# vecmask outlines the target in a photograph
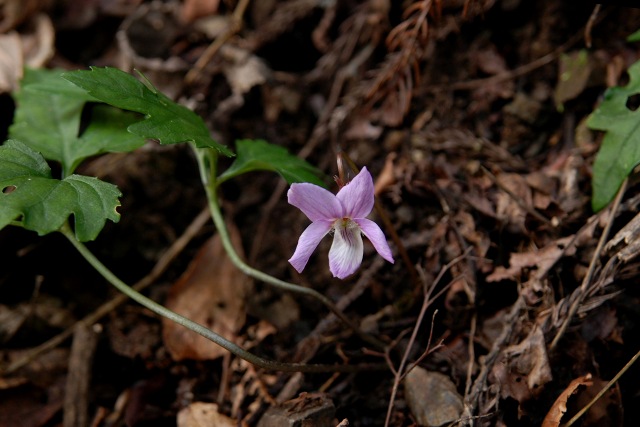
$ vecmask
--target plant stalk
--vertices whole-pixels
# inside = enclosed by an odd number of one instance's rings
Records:
[[[65,224],[60,231],[93,268],[118,290],[141,305],[155,313],[179,324],[195,332],[226,349],[233,354],[263,369],[288,372],[320,373],[325,372],[351,372],[369,369],[381,369],[379,365],[366,364],[362,365],[321,365],[294,363],[285,363],[264,359],[249,352],[205,327],[168,309],[136,291],[121,280],[94,256],[84,244],[77,240],[69,225]]]

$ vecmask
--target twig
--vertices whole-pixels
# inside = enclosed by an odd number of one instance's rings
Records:
[[[587,48],[591,48],[592,45],[591,32],[599,13],[602,5],[600,4],[596,4],[591,14],[585,27],[584,34],[585,44]]]
[[[98,343],[98,334],[93,330],[91,325],[87,325],[82,323],[78,323],[74,330],[74,338],[69,359],[67,379],[65,389],[64,406],[63,427],[84,427],[88,425],[88,410],[89,406],[88,397],[90,386],[92,362]]]
[[[625,365],[607,384],[587,405],[583,408],[570,420],[562,427],[569,427],[572,425],[594,405],[621,377],[637,360],[640,356],[640,351],[638,351]]]
[[[587,272],[581,284],[579,292],[572,303],[565,319],[549,347],[550,351],[554,349],[565,332],[574,315],[575,315],[586,294],[591,281],[602,250],[607,240],[616,215],[627,186],[628,178],[626,178],[622,184],[611,207],[609,214],[609,218],[594,252]]]
[[[470,416],[475,410],[479,396],[485,386],[488,375],[497,359],[503,347],[511,335],[513,329],[513,325],[520,312],[525,306],[524,297],[520,295],[513,305],[505,320],[503,328],[499,336],[494,342],[491,350],[484,358],[480,371],[469,393],[465,394],[465,401],[467,408],[464,408]]]
[[[324,332],[335,326],[338,320],[334,313],[328,313],[307,336],[297,343],[293,361],[298,362],[306,362],[315,356],[320,346],[321,337]],[[380,256],[364,271],[355,284],[348,292],[339,299],[336,305],[339,309],[343,311],[365,291],[370,286],[372,278],[383,265],[384,261]],[[287,382],[282,388],[278,396],[279,401],[287,400],[295,396],[302,384],[299,374],[295,374],[287,380]],[[362,351],[367,355],[368,351],[366,348]]]
[[[222,46],[234,35],[242,29],[242,22],[244,14],[249,4],[249,0],[239,0],[239,1],[231,17],[229,25],[226,31],[218,36],[206,49],[186,75],[184,79],[185,83],[188,85],[194,82],[206,66],[213,58]]]
[[[427,309],[434,300],[430,297],[431,293],[435,288],[444,275],[449,269],[467,256],[467,251],[452,260],[441,269],[438,275],[434,280],[433,285],[430,289],[425,289],[424,294],[423,303],[412,333],[396,373],[389,402],[385,423],[385,427],[389,426],[395,398],[401,381],[404,375],[404,367],[408,360],[409,354],[417,336],[418,332]],[[431,341],[431,335],[425,353],[428,354]],[[445,288],[449,287],[454,282],[450,282]],[[442,291],[437,294],[440,295]]]
[[[5,369],[0,369],[0,373],[5,374],[10,374],[28,364],[41,354],[51,350],[59,345],[71,336],[78,324],[91,325],[96,322],[104,316],[114,310],[120,305],[128,300],[127,296],[123,294],[118,294],[117,296],[102,305],[69,328],[45,342],[31,349],[24,356],[12,363]],[[197,234],[210,218],[209,210],[205,207],[191,223],[183,233],[164,253],[149,273],[132,287],[137,291],[141,291],[157,280],[166,270],[173,261],[183,250],[187,245]]]
[[[467,371],[467,376],[465,386],[465,396],[469,394],[472,383],[472,379],[473,369],[475,358],[474,342],[477,325],[477,313],[474,313],[471,320],[471,325],[469,335],[468,351],[469,355],[469,361]]]
[[[435,91],[440,90],[470,90],[482,87],[486,85],[490,85],[513,79],[527,74],[556,60],[559,56],[576,43],[583,37],[584,32],[580,31],[572,36],[568,41],[561,45],[551,52],[531,62],[511,70],[506,71],[489,77],[476,79],[437,86],[432,86],[431,90]],[[601,15],[592,26],[601,20]]]

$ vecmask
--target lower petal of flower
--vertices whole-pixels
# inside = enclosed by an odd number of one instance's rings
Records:
[[[334,239],[329,254],[329,262],[330,270],[335,277],[343,279],[355,272],[362,262],[363,256],[363,244],[360,227],[355,222],[350,219],[343,219],[337,221],[334,225]]]

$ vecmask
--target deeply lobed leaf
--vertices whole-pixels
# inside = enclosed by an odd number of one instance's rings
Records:
[[[131,75],[115,68],[102,68],[92,67],[90,71],[86,70],[63,73],[64,78],[85,90],[96,99],[119,108],[144,114],[146,119],[132,124],[127,128],[130,132],[145,138],[155,138],[163,144],[171,144],[183,142],[192,142],[198,147],[207,147],[214,148],[223,155],[231,157],[233,153],[226,147],[218,143],[211,138],[209,131],[201,118],[188,108],[174,102],[163,94],[147,86]]]
[[[607,131],[594,163],[592,183],[593,190],[592,205],[594,212],[604,208],[614,197],[624,180],[636,165],[640,164],[640,110],[634,111],[627,107],[627,103],[630,97],[640,93],[640,62],[636,62],[628,70],[630,80],[627,86],[608,89],[601,104],[588,119],[587,124],[591,129]]]
[[[95,239],[104,226],[107,219],[115,222],[119,222],[119,215],[116,209],[120,204],[118,198],[122,195],[116,186],[91,177],[72,175],[62,180],[52,179],[50,169],[42,155],[21,142],[14,140],[10,140],[0,147],[0,230],[15,220],[21,220],[23,227],[43,235],[60,229],[71,214],[75,217],[75,233],[78,241],[86,241]]]
[[[69,176],[85,158],[105,152],[131,151],[143,145],[146,140],[128,132],[125,127],[140,119],[134,114],[125,112],[106,106],[97,106],[93,109],[89,126],[80,136],[81,115],[87,101],[96,100],[80,88],[61,78],[61,70],[36,70],[26,69],[21,90],[15,95],[18,107],[15,114],[14,124],[10,127],[10,137],[21,141],[42,154],[45,158],[62,163],[65,176]]]

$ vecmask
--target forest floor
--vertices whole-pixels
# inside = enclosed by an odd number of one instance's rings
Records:
[[[275,174],[257,171],[221,187],[224,215],[248,264],[273,276],[321,291],[381,347],[362,339],[318,302],[247,278],[226,257],[205,209],[206,200],[192,153],[184,146],[162,146],[152,141],[131,154],[109,154],[90,160],[79,172],[117,184],[122,192],[121,222],[109,225],[89,248],[127,284],[147,280],[146,295],[209,327],[261,357],[276,361],[364,366],[355,372],[289,373],[260,369],[122,297],[59,236],[41,237],[13,226],[0,231],[0,427],[89,426],[406,426],[417,425],[558,426],[586,405],[640,350],[640,264],[632,255],[618,256],[630,241],[613,237],[636,216],[640,190],[633,178],[617,203],[596,213],[591,208],[591,170],[603,133],[588,130],[585,120],[601,101],[606,88],[627,83],[626,69],[640,57],[640,44],[625,41],[640,25],[640,9],[577,2],[501,0],[328,0],[228,0],[145,2],[141,0],[9,1],[0,3],[0,133],[6,139],[15,106],[12,95],[23,65],[71,70],[103,65],[141,71],[160,90],[199,113],[217,141],[232,147],[237,139],[261,139],[284,147],[321,169],[332,192],[340,154],[372,173],[383,213],[370,216],[385,229],[396,263],[385,262],[367,242],[362,267],[345,281],[333,278],[327,265],[330,238],[325,238],[301,274],[287,262],[309,220],[287,202],[285,182]],[[640,415],[640,365],[635,364],[575,424],[583,426],[637,425]]]

